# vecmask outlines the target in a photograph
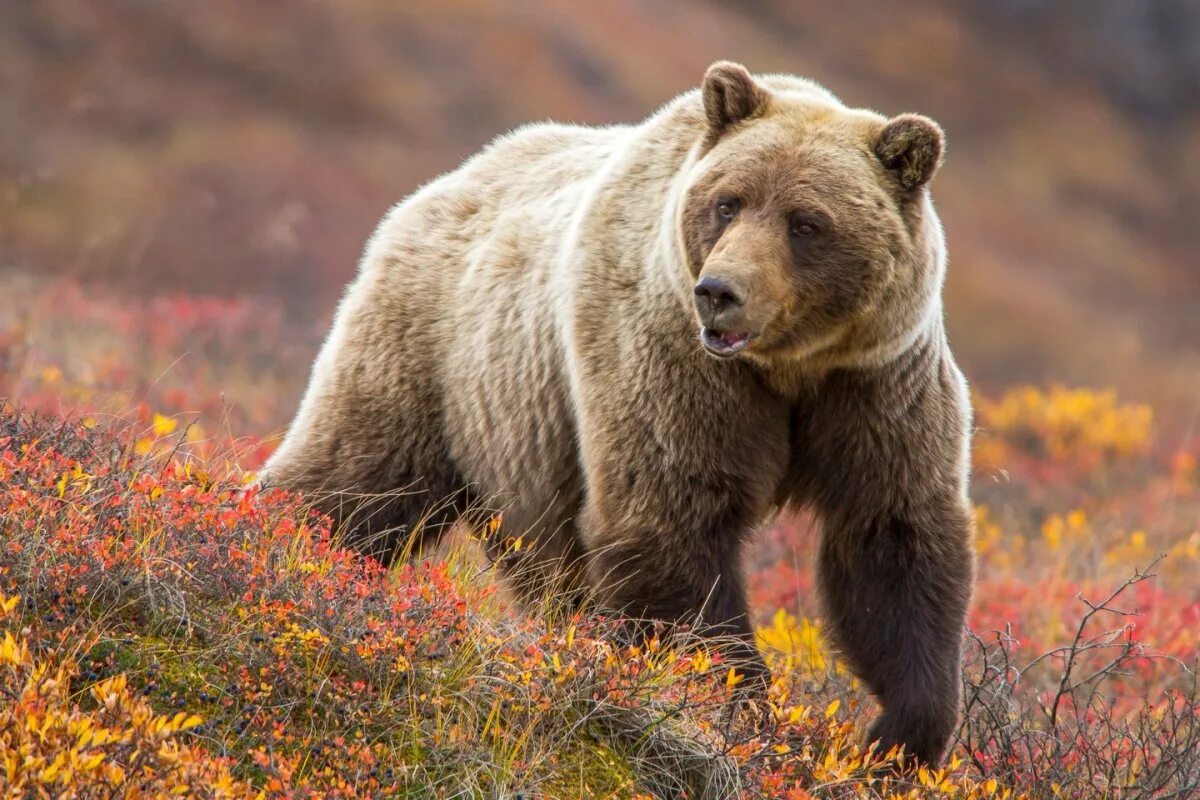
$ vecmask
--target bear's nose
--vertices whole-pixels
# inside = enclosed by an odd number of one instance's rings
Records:
[[[740,291],[733,285],[724,279],[710,276],[702,279],[694,286],[695,302],[702,315],[707,312],[715,316],[730,308],[741,306],[745,299]]]

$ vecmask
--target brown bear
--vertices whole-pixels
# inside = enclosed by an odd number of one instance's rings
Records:
[[[384,556],[433,539],[462,518],[503,512],[503,530],[527,543],[509,570],[519,591],[585,590],[604,608],[641,618],[688,622],[725,641],[733,660],[757,678],[765,671],[753,640],[741,565],[745,541],[784,507],[811,507],[824,523],[818,568],[826,625],[847,662],[883,705],[869,736],[927,762],[940,761],[957,720],[961,638],[973,581],[972,527],[967,496],[969,410],[965,384],[947,346],[940,295],[945,266],[944,238],[927,186],[942,161],[943,131],[926,117],[850,109],[815,83],[787,75],[753,76],[739,65],[723,62],[710,67],[699,90],[678,97],[641,124],[600,128],[542,123],[517,130],[402,201],[382,220],[339,307],[296,419],[263,473],[263,483],[306,490],[363,549]]]

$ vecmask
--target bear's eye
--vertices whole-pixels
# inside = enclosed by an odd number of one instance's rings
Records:
[[[800,238],[807,238],[815,236],[819,231],[818,227],[810,221],[802,219],[794,219],[790,225],[790,234],[795,237]]]
[[[716,207],[718,217],[724,221],[730,221],[735,217],[740,207],[740,202],[736,199],[727,199],[719,200]]]

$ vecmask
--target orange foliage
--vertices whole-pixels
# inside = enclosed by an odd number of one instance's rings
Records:
[[[576,618],[544,622],[514,614],[473,555],[385,568],[340,547],[324,519],[309,515],[301,497],[234,491],[272,446],[260,434],[284,423],[303,379],[317,326],[307,334],[237,301],[123,300],[68,284],[15,285],[7,310],[36,308],[0,339],[0,378],[14,402],[52,415],[38,422],[10,411],[0,414],[0,586],[33,609],[6,645],[28,669],[58,676],[64,719],[98,719],[94,687],[120,694],[125,722],[180,719],[176,764],[135,762],[147,781],[202,774],[207,785],[280,797],[378,797],[469,780],[469,791],[632,796],[647,789],[643,777],[671,771],[613,740],[571,738],[603,718],[610,734],[616,718],[644,737],[646,709],[669,723],[671,747],[696,747],[730,768],[745,790],[772,797],[914,797],[938,792],[971,798],[1020,796],[1048,775],[1065,787],[1100,780],[1084,762],[960,743],[947,769],[892,776],[889,756],[864,750],[860,733],[876,707],[823,640],[812,584],[815,520],[789,517],[763,536],[750,564],[761,646],[775,671],[763,728],[730,721],[723,703],[740,681],[715,654],[685,639],[657,638],[644,648],[618,648],[610,638],[611,621]],[[1069,642],[1095,600],[1161,553],[1156,579],[1131,585],[1120,600],[1134,616],[1088,616],[1080,634],[1098,643],[1072,669],[1087,671],[1117,652],[1121,669],[1104,680],[1112,715],[1145,720],[1177,707],[1187,677],[1170,658],[1194,665],[1200,643],[1200,489],[1197,442],[1158,444],[1148,409],[1092,390],[1018,388],[998,398],[979,395],[974,484],[979,580],[970,623],[979,636],[964,677],[998,655],[1026,665],[1012,702],[1034,711],[1056,688]],[[60,756],[78,784],[96,748],[46,738],[34,780]],[[1146,769],[1128,737],[1113,745],[1128,781]],[[1077,736],[1096,736],[1108,722],[1081,709]],[[133,764],[133,751],[105,750],[104,765]],[[1032,720],[1026,742],[1044,741],[1044,721]],[[26,714],[9,696],[0,712]],[[1093,797],[1067,787],[1060,796]],[[12,739],[7,755],[28,747]]]

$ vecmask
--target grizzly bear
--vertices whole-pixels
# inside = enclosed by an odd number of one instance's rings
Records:
[[[685,622],[719,639],[742,671],[761,681],[766,669],[755,645],[742,571],[743,546],[783,508],[811,508],[823,523],[818,568],[825,623],[846,662],[882,703],[869,737],[932,764],[941,760],[958,717],[961,636],[973,582],[972,525],[967,495],[969,410],[965,384],[946,343],[941,298],[945,261],[943,233],[927,188],[943,157],[943,132],[926,117],[849,109],[818,84],[788,75],[753,76],[740,65],[720,61],[708,70],[700,90],[682,95],[640,124],[605,128],[540,123],[512,132],[395,206],[378,226],[339,308],[294,422],[261,477],[265,484],[305,490],[364,550],[385,557],[428,544],[457,522],[501,518],[504,537],[525,543],[500,559],[518,592],[578,591],[597,607],[636,618]]]

